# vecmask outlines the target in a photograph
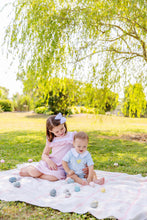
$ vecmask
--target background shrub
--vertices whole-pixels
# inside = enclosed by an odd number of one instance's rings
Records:
[[[3,111],[2,107],[1,106],[0,104],[0,113],[4,112]]]
[[[44,114],[48,111],[48,107],[42,106],[41,107],[37,107],[35,110],[36,113],[39,114]]]
[[[4,112],[9,112],[13,111],[13,103],[11,101],[6,99],[7,100],[0,100],[0,104],[1,108]]]

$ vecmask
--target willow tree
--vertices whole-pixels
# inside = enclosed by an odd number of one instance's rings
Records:
[[[124,100],[123,113],[125,116],[134,117],[139,117],[144,116],[146,108],[146,100],[143,88],[141,84],[139,83],[135,83],[134,85],[130,84],[125,89],[125,95]]]
[[[54,76],[63,77],[73,77],[77,79],[84,80],[92,83],[96,88],[103,88],[107,87],[112,88],[121,78],[126,62],[131,66],[139,64],[139,75],[145,83],[146,79],[147,47],[146,44],[147,37],[146,16],[147,13],[146,0],[126,0],[122,1],[118,0],[63,0],[14,0],[14,18],[8,28],[5,39],[8,45],[9,51],[18,56],[20,64],[18,74],[18,78],[23,81],[25,90],[28,90],[35,94],[39,92],[46,94],[50,85],[48,82],[49,78]]]

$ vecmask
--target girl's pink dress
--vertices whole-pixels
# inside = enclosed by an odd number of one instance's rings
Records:
[[[61,137],[55,137],[52,142],[49,142],[47,139],[45,144],[52,148],[52,152],[49,156],[49,157],[52,161],[56,163],[57,167],[58,167],[57,170],[50,170],[46,162],[42,160],[35,166],[41,173],[54,176],[58,178],[59,179],[65,179],[65,172],[62,166],[62,160],[64,156],[73,146],[73,140],[74,134],[77,132],[67,132],[67,134],[65,136]]]

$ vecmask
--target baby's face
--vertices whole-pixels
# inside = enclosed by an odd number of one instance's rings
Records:
[[[74,146],[77,153],[81,154],[85,152],[87,149],[88,142],[87,139],[82,139],[76,138],[73,143]]]

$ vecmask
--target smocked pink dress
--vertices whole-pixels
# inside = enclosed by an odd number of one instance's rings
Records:
[[[58,178],[59,179],[65,179],[65,172],[62,166],[62,160],[64,156],[73,146],[73,140],[74,134],[77,132],[67,132],[67,134],[65,136],[61,137],[55,137],[52,142],[49,142],[47,139],[45,144],[52,148],[52,152],[49,156],[50,159],[54,162],[55,162],[58,168],[57,170],[50,170],[46,162],[42,160],[35,166],[41,173],[54,176]]]

